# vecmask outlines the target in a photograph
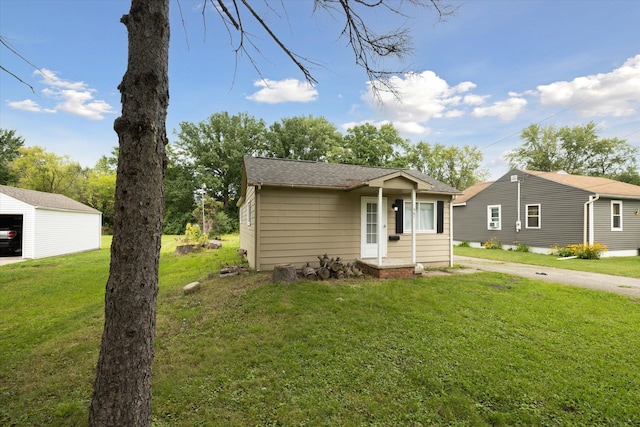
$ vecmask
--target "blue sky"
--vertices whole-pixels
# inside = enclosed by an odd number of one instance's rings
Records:
[[[343,132],[351,125],[363,123],[393,123],[405,139],[450,145],[480,147],[491,178],[497,178],[508,170],[503,153],[520,146],[519,132],[531,124],[572,126],[595,121],[601,137],[619,137],[640,148],[640,0],[474,0],[450,2],[459,6],[457,14],[440,23],[432,10],[425,9],[415,16],[401,18],[379,12],[370,16],[377,32],[386,32],[399,23],[411,29],[414,51],[401,62],[387,61],[381,64],[384,68],[403,71],[393,77],[401,98],[383,96],[383,102],[376,102],[370,94],[366,73],[357,66],[345,39],[339,39],[340,23],[322,11],[312,14],[312,0],[250,1],[283,41],[296,53],[314,62],[309,66],[318,83],[313,87],[247,15],[243,18],[259,51],[249,49],[257,70],[246,55],[236,56],[237,36],[231,36],[209,4],[203,17],[201,0],[171,1],[170,98],[167,127],[171,142],[180,122],[198,122],[217,112],[246,113],[270,124],[283,118],[303,115],[324,116]],[[33,86],[35,92],[6,73],[0,72],[0,128],[13,129],[25,138],[27,146],[38,145],[58,155],[66,155],[86,166],[93,166],[100,156],[109,154],[118,141],[112,125],[120,110],[120,96],[117,87],[127,66],[127,33],[119,19],[131,6],[126,0],[0,0],[0,34],[16,50],[42,71],[38,71],[0,45],[0,64]]]

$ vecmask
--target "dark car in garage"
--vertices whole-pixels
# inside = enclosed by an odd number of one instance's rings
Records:
[[[9,228],[0,228],[0,253],[16,253],[21,251],[21,238],[19,229]]]

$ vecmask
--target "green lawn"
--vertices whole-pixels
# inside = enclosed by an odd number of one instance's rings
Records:
[[[168,237],[163,244],[158,312],[153,408],[154,426],[338,425],[342,426],[451,425],[640,425],[640,333],[640,301],[633,298],[491,273],[404,280],[357,280],[322,282],[301,282],[288,286],[271,284],[269,274],[250,273],[224,279],[215,273],[223,263],[236,263],[237,237],[233,236],[220,251],[209,251],[178,257],[171,253],[176,241]],[[0,426],[85,426],[102,325],[102,301],[108,270],[109,249],[0,267]],[[195,279],[204,283],[199,292],[184,296],[180,288]]]
[[[557,256],[496,249],[489,249],[462,247],[454,246],[454,255],[466,256],[512,262],[568,269],[573,270],[607,274],[629,277],[640,278],[640,257],[636,256],[626,257],[611,257],[592,260],[578,259],[571,259],[559,260]]]

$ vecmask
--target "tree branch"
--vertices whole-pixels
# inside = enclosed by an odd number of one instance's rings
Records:
[[[19,52],[14,49],[6,42],[4,37],[0,36],[0,43],[25,62],[30,65],[37,70],[41,71],[39,67],[38,67],[22,56]],[[13,77],[20,82],[29,87],[35,95],[34,87],[29,84],[20,78],[15,74],[7,69],[3,66],[0,66],[0,69]]]

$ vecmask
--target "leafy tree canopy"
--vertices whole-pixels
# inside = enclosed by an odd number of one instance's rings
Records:
[[[0,127],[0,185],[6,185],[12,183],[15,178],[10,164],[19,154],[19,149],[24,146],[24,138],[17,135],[15,130],[1,129]]]
[[[406,163],[403,153],[408,149],[409,145],[408,141],[401,138],[392,124],[385,124],[378,128],[370,123],[366,123],[361,125],[355,126],[349,129],[343,139],[343,145],[335,147],[334,151],[329,156],[329,162],[370,166],[406,167]]]
[[[71,160],[69,156],[60,156],[49,152],[38,146],[31,147],[20,147],[19,156],[13,162],[12,167],[17,179],[18,187],[45,192],[63,194],[77,200],[81,200],[82,188],[82,183],[85,177],[85,172],[79,163]]]
[[[597,126],[593,121],[583,125],[558,127],[551,125],[544,127],[534,124],[523,130],[521,134],[522,145],[508,154],[507,158],[512,168],[526,169],[544,171],[553,171],[562,170],[571,174],[609,177],[627,182],[632,182],[638,179],[637,164],[638,148],[632,146],[622,139],[616,138],[599,138],[597,131]]]
[[[262,151],[266,156],[271,157],[300,160],[323,161],[327,160],[327,153],[339,146],[342,140],[342,136],[337,130],[334,124],[323,117],[314,117],[310,115],[286,118],[271,125],[266,135],[266,142]]]
[[[222,202],[225,212],[234,211],[239,195],[242,173],[243,156],[257,153],[265,139],[266,127],[264,122],[244,113],[231,116],[226,112],[212,114],[207,120],[196,123],[184,122],[180,123],[180,131],[176,132],[178,139],[175,144],[174,152],[178,163],[192,168],[196,171],[195,176],[196,180],[206,185],[210,190],[214,198]]]
[[[478,148],[465,145],[464,147],[448,146],[440,144],[431,145],[422,141],[408,149],[407,161],[410,168],[420,171],[440,181],[460,190],[464,189],[487,178],[488,173],[480,168],[483,157],[481,152]]]

